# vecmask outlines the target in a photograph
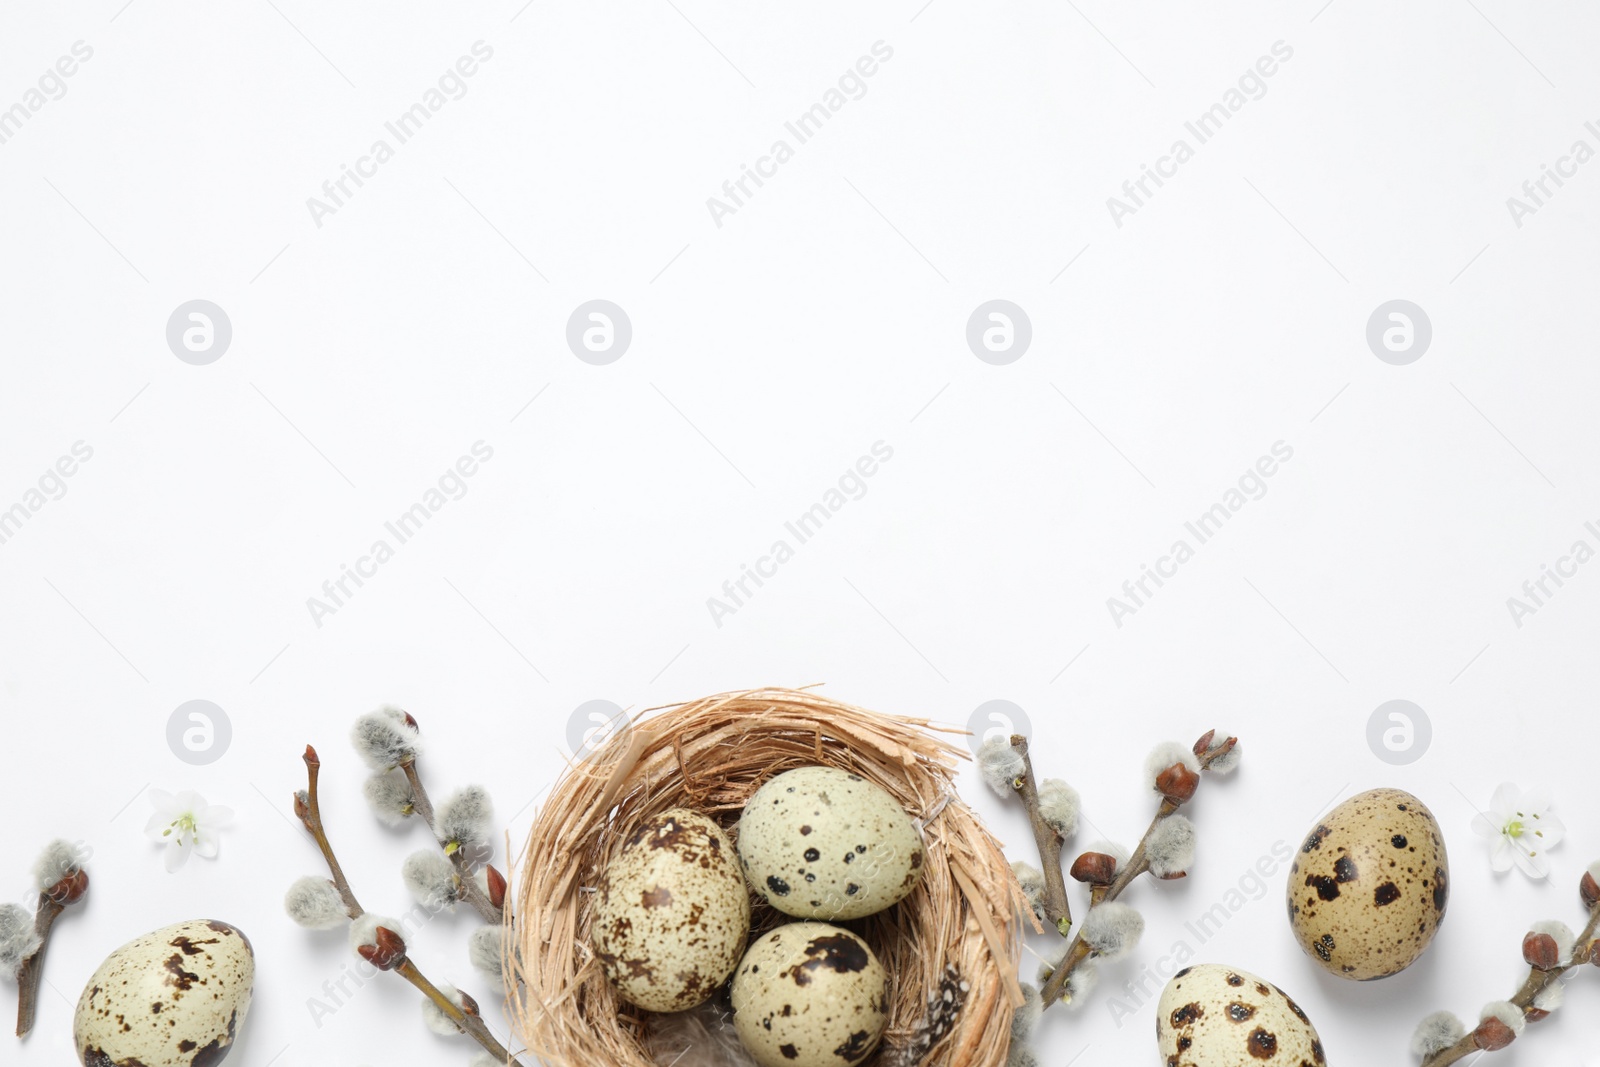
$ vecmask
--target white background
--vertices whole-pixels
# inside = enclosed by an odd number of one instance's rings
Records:
[[[1038,1036],[1047,1064],[1155,1062],[1148,1006],[1119,1028],[1110,1000],[1281,840],[1295,845],[1332,801],[1380,784],[1413,790],[1438,813],[1453,857],[1451,914],[1429,955],[1399,978],[1354,986],[1321,973],[1289,937],[1281,875],[1199,954],[1278,981],[1310,1012],[1335,1064],[1404,1063],[1414,1022],[1441,1006],[1466,1015],[1513,990],[1527,922],[1581,919],[1574,883],[1600,846],[1593,800],[1596,567],[1585,568],[1518,628],[1505,603],[1600,518],[1592,419],[1599,388],[1592,321],[1600,163],[1591,163],[1518,228],[1505,202],[1600,119],[1595,12],[1576,2],[1310,0],[1203,5],[824,3],[770,9],[679,0],[607,5],[98,1],[0,10],[0,108],[16,103],[80,39],[94,55],[0,150],[0,276],[5,384],[0,394],[0,509],[16,503],[80,439],[95,455],[0,551],[0,706],[7,744],[5,897],[29,901],[27,865],[51,835],[91,845],[92,899],[58,924],[36,1034],[5,1062],[67,1063],[72,1000],[104,954],[144,930],[196,915],[236,921],[255,939],[261,969],[239,1066],[465,1062],[469,1052],[423,1031],[409,989],[385,979],[316,1024],[306,1002],[353,960],[340,935],[301,932],[281,915],[282,888],[320,862],[286,808],[308,740],[323,751],[329,826],[364,903],[382,913],[407,906],[397,867],[424,835],[388,833],[366,813],[346,729],[356,713],[395,701],[422,719],[435,792],[472,780],[489,785],[514,843],[566,759],[568,712],[593,698],[637,709],[745,685],[823,683],[839,699],[962,725],[981,702],[1004,697],[1028,710],[1042,767],[1077,784],[1094,826],[1130,844],[1151,814],[1136,772],[1149,745],[1221,725],[1245,738],[1245,767],[1196,801],[1201,859],[1187,882],[1138,885],[1147,941],[1080,1014],[1052,1014]],[[1549,784],[1571,829],[1548,884],[1492,874],[1468,823],[1500,781]],[[1140,612],[1115,625],[1105,603],[1281,439],[1294,457]],[[894,450],[865,491],[720,627],[706,605],[879,440]],[[337,613],[314,623],[306,604],[480,439],[494,459]],[[1294,55],[1145,207],[1115,226],[1105,205],[1281,39]],[[494,57],[320,229],[305,205],[481,39]],[[720,228],[705,205],[881,39],[894,58]],[[149,787],[196,790],[239,813],[218,858],[168,876],[142,833]],[[1591,972],[1571,988],[1568,1007],[1495,1062],[1577,1065],[1600,994]],[[627,309],[633,345],[609,367],[582,363],[564,343],[567,316],[595,297]],[[227,310],[234,341],[211,366],[181,363],[164,340],[172,309],[198,297]],[[964,341],[972,309],[999,297],[1027,310],[1033,345],[1008,367],[980,362]],[[165,742],[172,709],[198,697],[227,709],[232,747],[209,767],[182,763]],[[1368,315],[1394,297],[1423,306],[1435,335],[1420,361],[1392,367],[1367,348]],[[1395,768],[1368,750],[1367,717],[1396,697],[1422,705],[1435,733],[1423,758]],[[412,946],[425,971],[493,998],[465,965],[466,913],[432,924]],[[1031,853],[1024,820],[965,774],[962,789],[1019,859]]]

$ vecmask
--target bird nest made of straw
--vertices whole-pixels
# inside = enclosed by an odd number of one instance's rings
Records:
[[[936,1005],[952,965],[968,992],[948,1034],[915,1062],[934,1067],[991,1067],[1005,1060],[1014,1008],[1022,1002],[1017,977],[1021,916],[1028,906],[999,844],[954,791],[953,771],[961,752],[931,734],[926,720],[881,715],[800,690],[762,689],[716,696],[659,710],[615,733],[598,750],[564,774],[537,815],[528,839],[516,892],[515,970],[523,985],[509,1004],[521,1041],[549,1067],[653,1067],[645,1047],[655,1016],[619,999],[589,945],[595,885],[626,837],[640,822],[673,807],[687,807],[718,821],[734,838],[745,801],[769,778],[797,767],[823,765],[849,770],[883,787],[905,808],[923,834],[927,858],[922,879],[909,896],[883,913],[843,923],[871,943],[891,977],[891,1005],[883,1045],[866,1064],[900,1062],[927,1037],[931,999]],[[755,897],[750,938],[788,920]]]

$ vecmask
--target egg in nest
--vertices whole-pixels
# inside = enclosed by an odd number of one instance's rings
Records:
[[[590,939],[606,975],[623,999],[645,1009],[664,1012],[684,1011],[706,1001],[729,976],[745,949],[750,924],[750,898],[735,860],[733,845],[719,826],[704,816],[679,807],[644,820],[627,837],[600,879]]]
[[[877,1046],[886,1024],[889,1002],[887,971],[866,942],[852,932],[821,922],[797,922],[781,926],[755,940],[739,965],[733,977],[731,992],[735,1028],[743,1045],[762,1067],[849,1067],[865,1060]]]
[[[1354,981],[1391,977],[1413,964],[1431,943],[1445,915],[1449,890],[1449,864],[1442,833],[1433,815],[1421,801],[1407,792],[1381,787],[1352,797],[1331,811],[1309,832],[1291,868],[1287,888],[1288,913],[1294,933],[1303,950],[1328,972]]]
[[[907,813],[886,790],[858,775],[841,769],[818,766],[789,770],[764,783],[748,800],[738,828],[739,860],[752,889],[779,911],[798,918],[840,920],[859,918],[885,910],[912,892],[921,877],[924,855],[921,838]]]

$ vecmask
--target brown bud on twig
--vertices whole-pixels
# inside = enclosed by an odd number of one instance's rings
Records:
[[[458,991],[461,1001],[460,1005],[464,1014],[468,1016],[476,1017],[480,1017],[480,1009],[475,999],[463,991]]]
[[[1210,749],[1212,740],[1214,739],[1216,731],[1213,729],[1208,731],[1193,745],[1193,751],[1197,757],[1203,757]]]
[[[1074,880],[1094,886],[1109,886],[1116,878],[1117,861],[1112,855],[1096,852],[1085,852],[1076,858],[1071,867],[1069,873]]]
[[[1508,1046],[1515,1040],[1516,1034],[1507,1024],[1494,1016],[1482,1021],[1472,1033],[1473,1041],[1477,1048],[1486,1051],[1495,1051],[1503,1049]]]
[[[1182,804],[1192,798],[1200,782],[1199,776],[1181,763],[1175,763],[1157,776],[1155,782],[1156,790],[1164,797],[1175,804]]]
[[[406,960],[406,945],[400,935],[380,925],[375,932],[375,944],[359,946],[358,951],[361,956],[379,970],[392,970]]]
[[[303,759],[308,767],[320,767],[320,760],[316,751],[310,744],[308,744],[303,755]]]
[[[490,903],[497,908],[504,908],[507,883],[505,878],[492,864],[486,866],[486,879]]]
[[[1187,871],[1175,871],[1155,876],[1162,880],[1175,880],[1182,879],[1187,877]]]
[[[86,870],[79,868],[72,873],[65,876],[43,893],[53,903],[64,906],[73,904],[81,900],[87,891],[89,883],[89,878]]]
[[[1534,1007],[1530,1007],[1525,1010],[1524,1014],[1528,1022],[1532,1023],[1541,1021],[1549,1016],[1550,1012],[1546,1010]]]
[[[1523,940],[1522,947],[1523,958],[1531,967],[1546,971],[1556,969],[1561,963],[1559,946],[1551,935],[1544,933],[1529,932]]]
[[[1580,893],[1585,907],[1592,910],[1600,903],[1600,883],[1597,883],[1593,873],[1586,872],[1580,883]]]
[[[293,809],[295,814],[309,832],[314,832],[311,822],[311,814],[309,796],[308,792],[304,790],[299,790],[294,793]]]

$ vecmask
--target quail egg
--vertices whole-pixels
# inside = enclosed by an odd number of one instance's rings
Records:
[[[837,768],[803,767],[779,774],[761,786],[747,802],[738,830],[739,860],[752,889],[779,911],[800,918],[844,920],[875,914],[899,902],[913,890],[921,877],[924,854],[921,838],[908,815],[889,793],[861,776]]]
[[[629,834],[601,877],[591,928],[591,942],[608,978],[625,1001],[649,1010],[668,1012],[687,1010],[707,1000],[732,972],[746,946],[750,920],[750,898],[734,858],[734,847],[720,827],[705,816],[683,809],[671,809],[644,821]]]
[[[1294,933],[1304,951],[1328,972],[1354,981],[1389,977],[1409,967],[1430,945],[1446,912],[1450,867],[1441,830],[1430,810],[1418,798],[1397,789],[1376,789],[1351,797],[1332,811],[1308,834],[1291,868],[1287,890],[1288,913]]]
[[[781,926],[755,940],[734,973],[731,992],[735,1029],[745,1047],[762,1067],[844,1067],[862,1062],[878,1045],[888,1014],[888,979],[884,967],[867,943],[849,931],[822,922],[797,922]]]
[[[130,941],[108,956],[89,980],[77,1004],[74,1020],[74,1044],[84,1067],[133,1064],[149,1067],[188,1067],[220,1064],[234,1045],[251,1003],[254,975],[253,948],[243,933],[229,924],[213,920],[193,920],[168,926]]]
[[[1327,1061],[1321,1041],[1305,1012],[1278,987],[1241,970],[1207,963],[1179,970],[1165,988],[1158,1004],[1157,1035],[1162,1062],[1170,1067],[1258,1067],[1263,1064],[1303,1067],[1324,1067]]]

